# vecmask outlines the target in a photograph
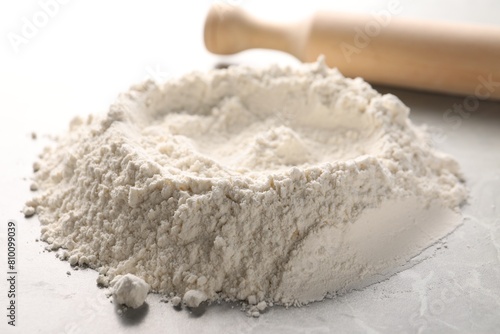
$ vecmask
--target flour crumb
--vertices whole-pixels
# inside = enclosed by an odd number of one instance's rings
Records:
[[[122,276],[120,275],[116,277],[111,283],[112,289],[112,294],[115,300],[118,304],[122,304],[133,308],[137,308],[143,305],[149,292],[150,286],[145,281],[138,277],[131,274],[127,274]]]
[[[181,305],[182,299],[178,296],[176,296],[171,299],[172,306],[177,307]]]
[[[96,280],[97,285],[100,286],[104,287],[108,286],[110,282],[109,281],[109,277],[105,276],[106,275],[99,274],[97,279]]]
[[[30,206],[25,206],[23,209],[23,213],[26,218],[32,217],[36,212],[36,209],[34,207]]]
[[[266,307],[267,309],[267,303],[264,301],[262,301],[257,304],[257,309],[262,312],[265,311]]]
[[[34,172],[38,172],[40,169],[41,168],[41,164],[38,162],[34,162],[32,166],[32,168]]]
[[[201,303],[207,300],[207,296],[202,292],[198,290],[189,290],[184,294],[183,299],[182,299],[185,305],[189,307],[194,308],[198,307]]]

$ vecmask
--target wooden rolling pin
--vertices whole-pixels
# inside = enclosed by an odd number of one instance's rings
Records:
[[[215,6],[210,10],[205,23],[204,40],[208,50],[214,53],[227,55],[254,48],[263,48],[279,50],[289,53],[304,62],[316,61],[319,55],[323,54],[329,66],[338,68],[346,77],[361,77],[369,82],[429,91],[464,95],[484,99],[500,99],[500,27],[492,26],[410,20],[388,16],[382,17],[341,13],[320,12],[307,20],[292,24],[275,24],[261,21],[250,16],[236,6]]]

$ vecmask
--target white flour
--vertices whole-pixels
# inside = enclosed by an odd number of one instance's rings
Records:
[[[394,270],[456,227],[459,221],[455,212],[467,196],[455,160],[431,148],[426,132],[410,123],[408,108],[392,95],[380,95],[361,79],[346,79],[336,70],[327,69],[321,61],[293,69],[274,66],[266,69],[239,67],[205,73],[194,73],[160,86],[150,82],[135,87],[121,96],[106,115],[73,120],[68,134],[60,139],[55,147],[44,152],[34,177],[41,194],[27,205],[35,207],[42,225],[42,238],[56,249],[63,247],[71,264],[87,265],[100,271],[99,282],[105,285],[116,276],[131,273],[144,279],[154,291],[176,295],[174,302],[195,306],[206,299],[210,301],[221,298],[244,300],[251,305],[250,314],[255,315],[272,303],[298,305],[324,298],[327,294],[341,293]]]

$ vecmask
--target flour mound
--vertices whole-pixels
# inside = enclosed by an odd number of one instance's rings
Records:
[[[113,104],[107,114],[74,120],[68,133],[43,153],[35,179],[41,194],[27,204],[35,207],[42,225],[42,237],[53,249],[64,248],[71,263],[99,269],[101,283],[105,284],[118,275],[132,274],[142,277],[154,291],[179,296],[187,294],[189,305],[221,298],[246,301],[250,304],[302,304],[351,289],[361,281],[402,264],[456,227],[456,223],[443,222],[447,217],[451,219],[467,195],[456,162],[448,156],[433,149],[425,131],[413,125],[408,117],[410,111],[396,96],[379,94],[361,79],[347,79],[321,61],[296,68],[271,67],[263,69],[236,67],[204,73],[193,73],[161,85],[149,82],[133,87]],[[419,212],[432,212],[423,222],[419,224]]]

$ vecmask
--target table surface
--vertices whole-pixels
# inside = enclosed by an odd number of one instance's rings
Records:
[[[193,312],[175,309],[158,295],[149,295],[144,307],[120,315],[96,284],[97,273],[92,270],[75,270],[44,249],[45,245],[37,240],[40,229],[37,218],[25,219],[20,212],[26,200],[32,196],[29,191],[32,163],[51,135],[63,133],[73,116],[103,112],[119,92],[148,77],[163,80],[194,70],[208,70],[220,61],[249,64],[297,63],[291,56],[271,51],[249,51],[235,57],[221,58],[208,54],[202,45],[202,26],[205,13],[212,0],[178,2],[154,1],[120,2],[115,0],[104,3],[95,1],[71,2],[54,6],[45,26],[40,28],[15,48],[7,37],[0,46],[3,61],[0,66],[0,151],[2,155],[0,170],[1,201],[0,210],[0,269],[7,272],[6,239],[8,219],[14,219],[18,226],[18,325],[14,330],[3,315],[0,332],[47,333],[161,332],[176,333],[320,333],[342,332],[361,333],[492,333],[500,330],[500,102],[480,101],[478,108],[467,118],[450,119],[445,116],[448,109],[464,103],[464,98],[414,92],[385,87],[375,87],[382,92],[395,94],[411,107],[411,119],[418,124],[428,124],[438,147],[455,156],[462,166],[471,195],[469,203],[464,209],[464,224],[453,233],[423,253],[411,267],[396,274],[384,281],[334,299],[316,303],[300,308],[270,308],[259,319],[249,318],[239,310],[240,305],[223,303],[201,308]],[[419,17],[500,25],[500,1],[407,1],[401,0],[402,17]],[[231,0],[231,4],[241,6],[266,18],[289,19],[300,17],[323,5],[321,1],[283,5],[257,0]],[[21,33],[24,19],[33,20],[41,10],[39,1],[19,1],[0,4],[0,19],[3,37]],[[354,1],[329,4],[328,8],[348,11],[371,12],[386,9],[389,1]],[[6,280],[1,278],[0,307],[7,306]],[[37,140],[30,139],[33,131],[39,135]]]

